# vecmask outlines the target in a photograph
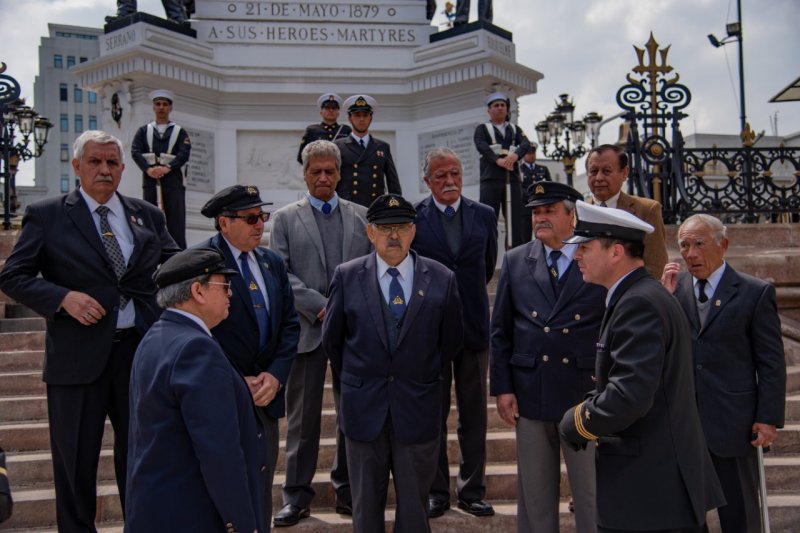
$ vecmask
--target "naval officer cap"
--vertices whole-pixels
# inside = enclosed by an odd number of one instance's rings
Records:
[[[214,248],[192,248],[183,251],[171,257],[159,267],[153,276],[153,280],[159,289],[203,275],[219,274],[227,276],[238,274],[238,270],[229,268],[225,264],[225,259],[221,251]]]
[[[493,102],[498,101],[502,101],[508,104],[509,100],[508,96],[502,92],[495,92],[488,95],[485,99],[485,103],[487,106],[491,106]]]
[[[161,89],[157,90],[154,90],[149,93],[149,98],[154,102],[157,100],[162,99],[166,100],[172,105],[174,98],[174,93],[168,90]]]
[[[576,190],[568,185],[557,182],[543,181],[530,185],[527,189],[529,200],[525,207],[532,207],[553,204],[565,200],[576,202],[584,197]]]
[[[618,209],[593,205],[579,200],[576,204],[577,222],[573,231],[573,236],[563,242],[566,243],[581,243],[600,238],[618,239],[626,241],[643,242],[645,235],[654,232],[654,227],[628,212]]]
[[[326,107],[341,108],[342,104],[343,104],[342,99],[338,94],[332,93],[325,93],[319,97],[317,101],[317,105],[321,108]]]
[[[343,106],[351,113],[364,111],[372,113],[377,109],[377,103],[375,99],[368,95],[353,95],[346,99]]]
[[[413,222],[416,216],[416,211],[412,204],[401,196],[397,194],[385,194],[375,199],[368,209],[366,216],[368,222],[376,225],[403,224]]]
[[[272,202],[265,202],[261,199],[258,188],[254,186],[234,185],[222,190],[216,194],[205,204],[201,210],[201,214],[209,218],[213,218],[223,213],[228,213],[248,209],[265,205],[272,205]]]

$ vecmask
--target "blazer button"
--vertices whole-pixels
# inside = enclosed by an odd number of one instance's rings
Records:
[[[551,330],[552,329],[548,326],[545,326],[543,329],[543,330],[545,333],[549,333]]]
[[[569,328],[564,328],[562,331],[563,334],[569,334]]]
[[[262,433],[258,433],[257,436],[258,439],[261,439],[262,437]]]
[[[564,357],[562,360],[562,363],[565,364],[569,364],[569,359],[568,357]]]
[[[353,168],[358,168],[358,163],[354,163],[353,166]]]
[[[699,370],[703,370],[703,365],[701,364],[697,364],[696,368]]]
[[[394,376],[389,376],[388,379],[389,382],[393,382],[394,380]]]
[[[580,314],[576,314],[574,317],[574,318],[576,321],[581,319],[581,315]]]
[[[376,179],[378,178],[378,174],[377,173],[373,173],[373,176],[372,177]]]
[[[261,472],[265,472],[266,470],[266,466],[261,465],[263,466],[260,469]]]
[[[546,363],[547,362],[549,362],[549,357],[548,355],[544,355],[543,357],[542,355],[542,361]]]
[[[353,183],[354,186],[357,186],[358,185],[358,181],[356,180],[354,180]]]
[[[538,316],[538,312],[534,310],[531,314],[533,318],[539,317]]]

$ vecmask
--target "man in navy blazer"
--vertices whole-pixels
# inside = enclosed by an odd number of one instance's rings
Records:
[[[735,271],[724,259],[728,244],[725,226],[714,216],[699,214],[688,218],[678,229],[678,244],[688,272],[679,272],[680,266],[674,262],[666,265],[662,282],[676,296],[691,325],[691,331],[697,404],[710,454],[724,491],[727,504],[717,510],[723,533],[761,531],[758,488],[757,446],[771,446],[784,422],[786,367],[774,287],[765,281]]]
[[[266,460],[263,431],[257,418],[248,387],[212,336],[210,329],[227,317],[231,284],[225,277],[238,274],[238,270],[227,267],[220,251],[212,249],[192,248],[171,258],[156,272],[155,281],[159,288],[158,301],[166,310],[144,337],[137,351],[131,375],[130,398],[131,409],[126,529],[130,533],[165,531],[202,533],[263,531],[263,466]]]
[[[455,378],[458,412],[458,437],[461,454],[456,486],[459,507],[479,517],[494,514],[492,506],[484,500],[485,494],[487,372],[489,339],[489,304],[486,286],[494,274],[497,254],[497,222],[493,209],[462,196],[462,165],[457,155],[449,148],[435,148],[426,154],[423,169],[424,179],[432,194],[416,205],[416,233],[411,248],[422,256],[437,260],[454,272],[462,302],[462,319],[464,326],[464,345],[444,372],[441,441],[447,443],[447,419],[450,409],[451,383]],[[440,517],[450,505],[450,479],[447,446],[440,446],[437,473],[430,491],[428,507],[430,517]]]
[[[578,245],[562,243],[571,236],[576,202],[582,198],[580,192],[565,184],[550,181],[532,184],[529,206],[533,211],[533,223],[536,239],[506,253],[500,275],[492,318],[491,393],[496,399],[499,417],[516,429],[518,482],[518,531],[559,532],[560,458],[563,453],[573,498],[577,533],[592,533],[596,531],[594,444],[585,450],[575,451],[559,438],[558,423],[566,410],[582,400],[595,387],[592,378],[595,366],[596,344],[604,311],[605,288],[584,282],[577,264],[572,260]]]
[[[238,270],[242,274],[232,280],[233,294],[229,317],[211,330],[227,355],[246,379],[265,426],[268,457],[265,494],[267,499],[264,512],[267,532],[271,522],[271,492],[279,446],[278,419],[285,415],[284,389],[299,343],[300,325],[294,305],[293,294],[283,259],[276,253],[259,245],[269,213],[261,211],[265,204],[255,186],[234,185],[219,192],[207,202],[201,211],[203,215],[214,218],[219,233],[197,246],[217,248],[222,251],[227,265]]]
[[[396,499],[394,532],[415,533],[430,531],[427,513],[427,497],[436,469],[440,442],[442,401],[442,375],[462,344],[462,316],[455,275],[440,263],[408,251],[415,232],[413,206],[399,195],[389,194],[378,198],[369,208],[367,232],[376,252],[337,266],[331,286],[323,329],[323,346],[341,380],[339,423],[345,437],[353,503],[353,528],[356,533],[384,531],[384,514],[390,470],[393,476]]]
[[[47,319],[44,379],[47,385],[48,415],[56,496],[56,509],[59,532],[93,531],[96,512],[96,474],[107,414],[114,429],[114,464],[118,488],[124,510],[128,417],[128,384],[133,357],[142,334],[159,317],[152,275],[157,265],[180,250],[167,231],[164,216],[157,208],[141,200],[124,197],[116,192],[124,169],[122,142],[103,131],[86,131],[74,142],[72,166],[81,183],[81,189],[29,205],[23,218],[21,234],[0,276],[0,289]]]

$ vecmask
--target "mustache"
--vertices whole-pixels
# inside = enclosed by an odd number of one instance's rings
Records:
[[[95,181],[99,181],[103,182],[107,181],[111,182],[113,181],[113,177],[109,174],[107,175],[103,175],[101,174],[96,177]]]
[[[534,225],[534,229],[536,230],[541,229],[553,229],[552,223],[548,222],[539,222]]]
[[[387,242],[387,246],[392,247],[402,247],[402,242],[398,239],[389,239]]]

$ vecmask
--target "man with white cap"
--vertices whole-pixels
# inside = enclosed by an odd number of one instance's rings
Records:
[[[347,137],[351,132],[350,126],[338,123],[342,101],[341,97],[337,94],[333,93],[326,93],[317,98],[317,105],[320,109],[320,114],[322,122],[308,125],[301,140],[297,158],[298,163],[302,164],[302,153],[305,146],[314,141],[319,140],[324,140],[333,141],[337,139]]]
[[[480,202],[492,207],[499,219],[501,206],[507,219],[506,226],[510,227],[512,248],[531,239],[529,234],[526,239],[522,233],[520,216],[523,208],[518,161],[528,152],[530,144],[521,128],[508,122],[510,99],[504,93],[496,92],[486,97],[485,101],[490,121],[477,126],[474,135],[474,142],[480,157]],[[511,213],[506,212],[509,199],[511,206]],[[506,191],[510,191],[510,199],[506,195]]]
[[[585,281],[607,287],[606,311],[601,325],[595,367],[596,389],[582,402],[567,411],[560,422],[561,436],[577,450],[596,441],[597,517],[599,532],[636,531],[695,531],[705,523],[706,512],[724,503],[724,498],[707,449],[696,405],[692,366],[691,337],[688,322],[677,301],[643,267],[644,236],[653,232],[653,226],[622,210],[595,206],[578,200],[575,234],[565,242],[580,244],[575,256]]]
[[[342,154],[341,179],[337,188],[338,195],[342,198],[367,207],[378,197],[387,192],[394,194],[402,194],[398,174],[390,150],[389,144],[369,134],[369,130],[377,104],[373,97],[366,95],[353,95],[346,99],[343,106],[348,109],[348,116],[352,129],[349,136],[335,140]]]
[[[139,128],[134,136],[131,147],[132,157],[143,173],[143,198],[154,205],[158,205],[164,212],[169,233],[181,248],[186,249],[185,224],[185,194],[184,175],[182,169],[189,159],[191,151],[191,142],[185,129],[169,119],[175,95],[169,90],[154,90],[148,96],[152,100],[155,120]],[[160,195],[156,188],[160,188]]]

